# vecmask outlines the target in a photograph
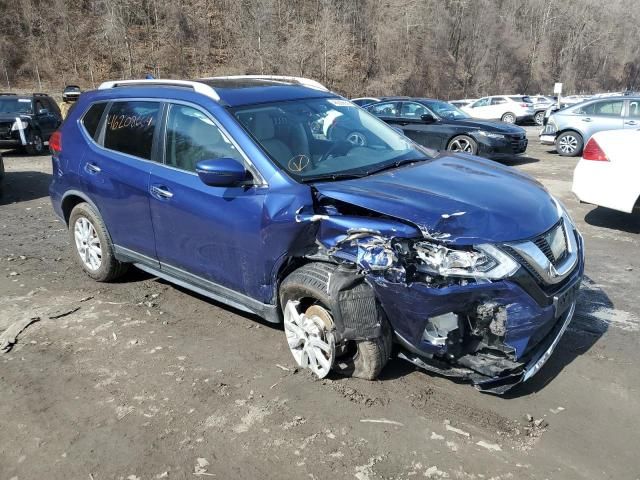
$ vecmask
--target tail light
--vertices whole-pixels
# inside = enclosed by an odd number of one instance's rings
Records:
[[[62,152],[62,135],[60,131],[55,131],[51,136],[49,140],[49,147],[52,154],[56,155]]]
[[[532,107],[532,104],[525,103],[521,103],[520,106],[525,108],[529,108]]]
[[[595,139],[591,138],[587,143],[583,151],[583,160],[600,161],[610,161]]]

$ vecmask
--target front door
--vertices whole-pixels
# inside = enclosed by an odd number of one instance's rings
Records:
[[[195,172],[198,161],[231,157],[246,165],[245,159],[208,112],[192,106],[171,103],[168,110],[164,139],[164,164],[156,164],[151,172],[150,187],[151,215],[155,233],[157,254],[163,270],[197,284],[203,279],[253,297],[259,297],[258,286],[264,284],[266,262],[262,255],[263,239],[261,235],[263,204],[266,188],[251,184],[229,187],[214,187],[204,184]]]
[[[493,114],[490,97],[485,97],[462,109],[474,118],[483,119],[491,119]]]
[[[402,102],[399,117],[400,124],[406,136],[418,143],[429,148],[437,150],[442,150],[446,149],[446,140],[447,136],[445,132],[446,128],[436,116],[425,106],[416,102]],[[421,118],[423,114],[432,114],[434,121],[431,123],[427,123]]]

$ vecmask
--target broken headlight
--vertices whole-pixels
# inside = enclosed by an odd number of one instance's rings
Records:
[[[511,276],[518,268],[518,264],[510,257],[491,244],[476,245],[472,250],[453,249],[443,245],[425,241],[414,243],[415,252],[422,263],[418,270],[428,274],[447,277],[457,277],[481,279],[496,280]]]

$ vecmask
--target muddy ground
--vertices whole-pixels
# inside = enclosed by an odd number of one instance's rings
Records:
[[[639,276],[640,218],[577,203],[570,193],[572,170],[577,160],[559,157],[537,143],[536,128],[529,127],[531,143],[528,153],[510,164],[535,176],[566,204],[585,237],[588,263],[577,316],[551,359],[539,375],[504,398],[482,394],[471,387],[427,374],[398,359],[391,361],[377,382],[335,377],[321,381],[295,368],[281,329],[134,270],[116,284],[95,284],[72,262],[66,230],[53,214],[46,194],[51,172],[50,159],[4,152],[7,174],[4,197],[0,201],[0,331],[18,319],[36,317],[41,319],[27,328],[9,353],[0,354],[0,479],[75,479],[310,478],[401,479],[418,478],[491,479],[636,479],[640,477],[640,335]]]

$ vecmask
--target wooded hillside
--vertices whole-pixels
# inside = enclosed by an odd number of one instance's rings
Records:
[[[144,77],[148,72],[158,77],[190,78],[235,73],[291,74],[312,77],[349,96],[384,94],[427,95],[444,98],[459,98],[506,92],[550,93],[554,81],[563,81],[567,92],[586,92],[640,88],[640,0],[201,0],[1,0],[0,11],[0,84],[7,87],[6,74],[12,87],[37,88],[39,75],[44,89],[61,90],[65,83],[78,83],[86,89],[108,79]]]

